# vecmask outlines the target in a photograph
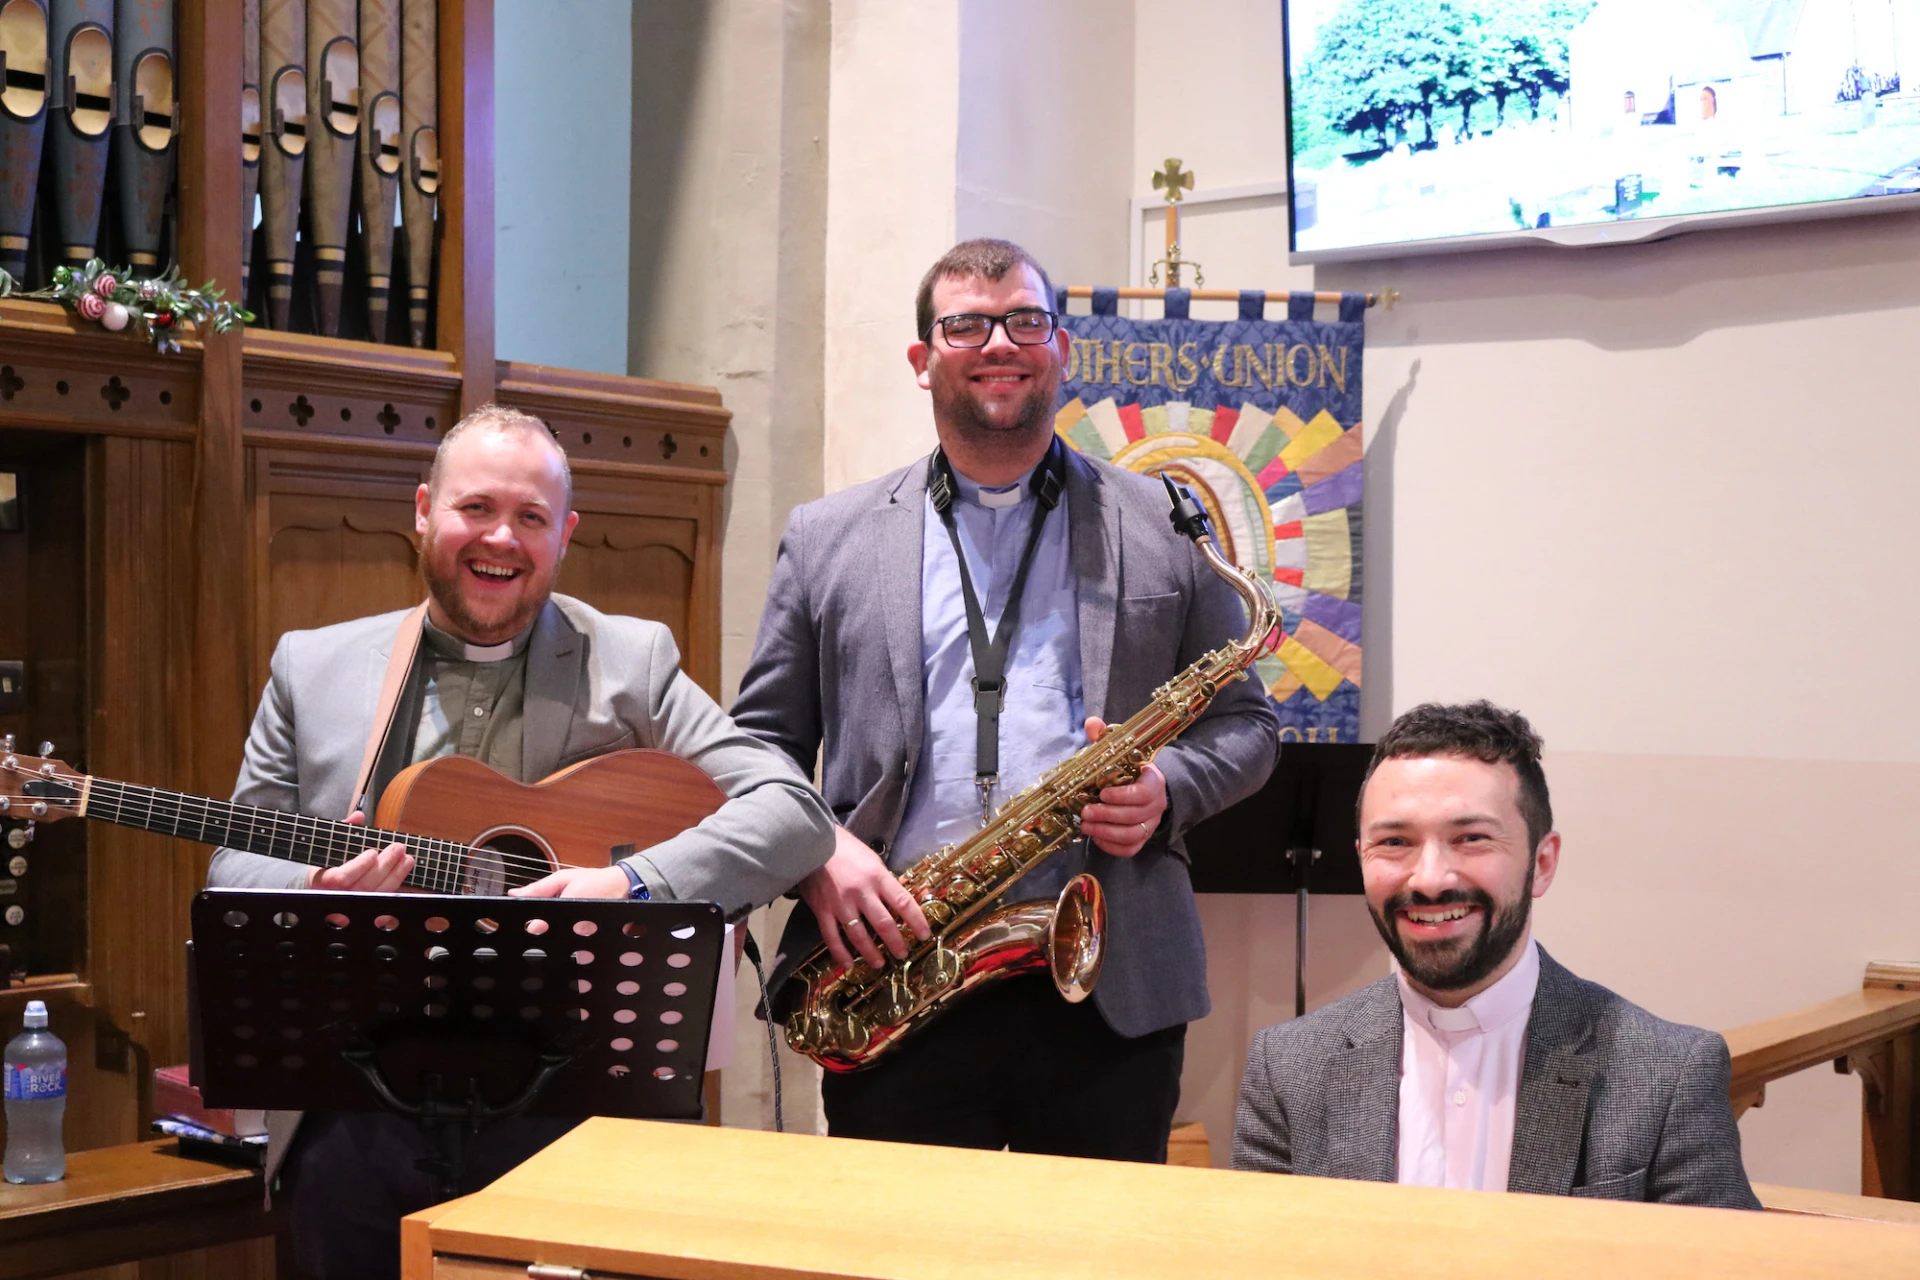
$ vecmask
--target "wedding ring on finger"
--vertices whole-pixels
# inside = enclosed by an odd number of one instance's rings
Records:
[[[843,929],[851,930],[857,926],[864,926],[864,919],[861,917],[855,917],[842,922]]]

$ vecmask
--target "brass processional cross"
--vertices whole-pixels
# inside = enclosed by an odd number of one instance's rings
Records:
[[[1192,266],[1195,286],[1205,284],[1199,263],[1182,259],[1180,240],[1180,204],[1184,192],[1194,189],[1194,174],[1183,169],[1182,161],[1176,158],[1167,158],[1161,170],[1152,174],[1152,188],[1157,191],[1164,191],[1166,203],[1165,218],[1166,256],[1154,263],[1149,275],[1149,284],[1158,286],[1160,269],[1163,265],[1167,271],[1166,288],[1180,288],[1182,267]]]

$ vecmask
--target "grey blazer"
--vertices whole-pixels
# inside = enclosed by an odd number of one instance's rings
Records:
[[[795,509],[782,541],[754,653],[733,709],[736,722],[810,771],[823,746],[822,790],[836,819],[883,854],[899,829],[922,742],[925,709],[921,605],[926,460]],[[1156,758],[1168,782],[1169,810],[1153,840],[1133,859],[1112,858],[1083,842],[1060,854],[1099,877],[1108,899],[1111,947],[1093,999],[1112,1028],[1131,1038],[1207,1014],[1204,945],[1186,862],[1184,834],[1192,825],[1255,791],[1270,774],[1277,755],[1277,719],[1257,677],[1224,688],[1204,716]],[[1169,526],[1165,494],[1159,483],[1068,451],[1069,555],[1075,577],[1084,706],[1111,724],[1144,707],[1154,688],[1248,624],[1239,598]],[[817,921],[805,910],[795,911],[780,949],[788,966],[818,945]]]
[[[1726,1042],[1716,1033],[1663,1021],[1596,984],[1577,978],[1541,949],[1539,983],[1528,1024],[1507,1190],[1518,1192],[1759,1209],[1742,1164],[1739,1135],[1728,1097],[1730,1066]],[[1235,1169],[1391,1182],[1396,1176],[1397,1115],[1403,1020],[1397,981],[1391,976],[1305,1016],[1261,1030],[1252,1047],[1238,1102],[1232,1160]]]
[[[680,670],[677,649],[665,625],[602,613],[577,600],[555,594],[536,622],[529,644],[523,723],[523,764],[526,777],[537,780],[580,760],[631,747],[659,748],[686,758],[712,776],[731,801],[696,827],[644,851],[680,900],[716,900],[730,915],[771,900],[825,861],[832,849],[831,823],[822,801],[786,758],[735,727],[724,712]],[[339,819],[348,811],[401,611],[282,636],[271,661],[271,676],[256,713],[233,799],[242,803]],[[223,847],[211,859],[210,887],[296,888],[305,885],[306,866]]]
[[[524,773],[535,780],[578,761],[629,747],[659,748],[687,758],[713,777],[731,799],[690,831],[644,850],[679,899],[717,901],[730,914],[772,899],[826,860],[833,847],[832,823],[820,799],[784,756],[735,728],[723,711],[679,669],[678,651],[667,628],[654,622],[602,613],[577,600],[555,594],[537,620],[529,644],[522,733]],[[281,637],[250,733],[233,799],[241,803],[336,818],[347,814],[397,628],[404,610]],[[209,887],[298,888],[306,884],[306,866],[223,847],[209,866]],[[268,1119],[267,1183],[270,1188],[299,1124],[300,1113],[272,1112]]]

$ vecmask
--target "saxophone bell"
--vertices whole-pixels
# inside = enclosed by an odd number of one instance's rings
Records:
[[[1106,913],[1103,890],[1096,878],[1083,872],[1071,878],[1058,897],[1045,933],[1050,975],[1057,990],[1068,1003],[1078,1003],[1091,996],[1105,959]]]

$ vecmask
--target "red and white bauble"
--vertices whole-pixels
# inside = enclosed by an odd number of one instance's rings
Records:
[[[100,322],[107,305],[106,301],[98,294],[87,293],[80,296],[76,305],[77,312],[84,319],[94,322]]]
[[[94,291],[103,299],[110,299],[119,286],[117,279],[109,273],[103,273],[95,279],[93,286]]]

